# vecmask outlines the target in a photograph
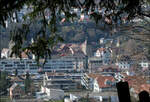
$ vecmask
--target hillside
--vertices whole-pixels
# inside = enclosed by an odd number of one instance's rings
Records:
[[[70,23],[66,22],[58,26],[57,30],[57,34],[58,34],[63,37],[64,41],[64,43],[82,43],[87,39],[88,48],[88,52],[89,56],[92,56],[94,51],[98,48],[102,46],[102,45],[99,44],[99,39],[102,38],[109,39],[107,38],[118,40],[119,38],[120,43],[120,47],[117,53],[118,54],[125,55],[123,54],[133,56],[143,52],[145,50],[143,49],[148,49],[147,46],[147,45],[140,41],[139,40],[132,39],[128,36],[126,36],[126,34],[130,34],[133,31],[128,30],[120,31],[119,30],[116,34],[112,35],[110,33],[111,30],[101,25],[97,25],[93,22],[88,22],[74,23]],[[1,30],[0,48],[4,48],[9,46],[8,45],[10,37],[9,32],[11,28],[10,26],[7,30],[7,32],[3,27]],[[35,36],[35,33],[40,27],[39,23],[31,26],[31,31],[28,37],[30,39]],[[111,46],[109,47],[115,48],[116,46],[116,42],[111,43],[106,43],[105,46]],[[144,35],[137,35],[132,35],[132,37],[137,37],[138,36],[138,39],[140,39],[144,37]],[[145,52],[145,56],[149,55],[147,54],[149,53]],[[138,32],[135,33],[139,33],[139,30]]]

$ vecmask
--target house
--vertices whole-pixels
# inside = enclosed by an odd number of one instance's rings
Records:
[[[100,48],[96,50],[95,55],[96,57],[100,57],[104,56],[105,48]]]
[[[112,50],[109,48],[101,48],[97,49],[97,50],[94,55],[95,57],[99,57],[101,60],[102,58],[103,64],[109,64],[112,56]]]
[[[115,79],[111,76],[104,76],[100,75],[94,79],[93,86],[93,92],[100,93],[98,92],[111,91],[116,91],[116,86]]]
[[[84,73],[81,79],[81,85],[83,86],[88,90],[93,90],[93,84],[94,78],[98,77],[99,75],[100,74],[95,74],[89,73],[91,74]]]
[[[81,85],[83,85],[86,89],[91,90],[94,92],[110,91],[115,91],[116,90],[115,85],[115,78],[114,80],[113,76],[105,76],[101,74],[89,74],[85,73],[81,79]]]
[[[147,61],[140,61],[142,62],[138,64],[141,66],[142,70],[148,70],[149,68],[150,63]]]
[[[8,58],[9,56],[9,49],[7,48],[3,48],[1,52],[1,58]]]
[[[9,94],[11,99],[15,98],[19,98],[25,94],[25,93],[19,84],[15,83],[10,87],[9,92]]]

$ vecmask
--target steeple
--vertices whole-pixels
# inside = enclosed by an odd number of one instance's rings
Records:
[[[118,37],[116,46],[119,47],[120,47],[120,41]]]
[[[82,43],[81,47],[82,45],[82,50],[85,55],[87,55],[87,37],[84,42],[85,43]]]

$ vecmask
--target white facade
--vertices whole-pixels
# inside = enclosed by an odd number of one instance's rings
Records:
[[[106,43],[107,42],[103,39],[105,38],[102,38],[99,40],[100,44]]]
[[[101,48],[97,50],[94,55],[96,57],[98,57],[103,60],[103,64],[108,64],[110,61],[112,55],[112,51],[109,49]]]
[[[48,73],[46,72],[43,77],[43,86],[45,86],[52,89],[64,89],[62,90],[75,89],[77,87],[77,83],[75,81],[77,80],[73,78],[75,78],[72,74],[58,73]],[[76,78],[78,78],[77,75]]]
[[[117,64],[116,62],[116,67],[117,65],[119,69],[130,69],[130,65],[131,66],[128,62],[118,62]]]
[[[81,80],[81,85],[85,87],[85,88],[89,90],[93,90],[93,81],[94,81],[91,77],[87,76],[89,75],[85,73],[82,77]]]
[[[97,93],[102,91],[99,87],[97,80],[94,80],[93,87],[93,92],[96,92]]]
[[[93,55],[97,57],[101,57],[101,59],[104,55],[104,51],[97,50],[95,54]]]
[[[13,72],[16,68],[18,70],[19,74],[26,73],[24,72],[29,71],[29,73],[33,74],[38,72],[40,70],[38,69],[42,69],[42,71],[47,72],[47,71],[52,72],[67,72],[65,71],[69,72],[76,71],[81,67],[79,66],[83,64],[81,63],[77,63],[76,60],[72,59],[51,59],[46,62],[43,68],[40,68],[37,65],[36,61],[31,59],[21,59],[23,60],[17,59],[1,59],[0,62],[0,70],[4,70],[9,72]]]
[[[141,62],[140,64],[142,68],[148,68],[149,67],[149,63],[147,62]]]
[[[2,48],[1,57],[2,58],[8,58],[9,56],[8,52],[9,54],[9,49],[5,48],[3,50]]]
[[[49,99],[60,100],[64,98],[64,91],[60,89],[49,89],[51,88],[41,86],[41,92],[46,94]]]

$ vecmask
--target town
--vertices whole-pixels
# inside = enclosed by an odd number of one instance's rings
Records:
[[[2,23],[1,20],[1,12],[0,15],[0,102],[123,102],[119,100],[119,91],[117,85],[120,82],[127,82],[129,87],[129,96],[132,102],[144,102],[139,100],[139,94],[143,91],[150,93],[150,56],[149,37],[147,33],[143,28],[149,25],[146,23],[150,21],[148,17],[138,18],[135,14],[139,13],[139,10],[135,13],[127,14],[130,11],[122,11],[126,14],[121,14],[122,12],[118,12],[118,8],[116,12],[122,16],[112,14],[115,12],[105,5],[100,4],[97,2],[105,2],[100,0],[94,0],[95,7],[92,6],[88,7],[86,3],[84,5],[85,0],[76,0],[78,4],[69,5],[69,1],[63,0],[62,1],[66,1],[66,4],[59,4],[61,1],[57,0],[56,1],[50,8],[45,6],[41,7],[47,3],[46,1],[39,0],[36,7],[33,2],[25,4],[19,10],[12,13],[12,17],[4,20],[2,16]],[[144,3],[144,7],[142,4],[142,10],[149,10],[149,5]],[[44,8],[44,11],[36,14],[38,10],[42,11]],[[119,5],[115,8],[125,7]],[[118,0],[113,4],[117,5]],[[76,18],[73,18],[74,14],[76,14]],[[133,19],[129,19],[134,15]],[[79,7],[74,6],[79,4]],[[140,11],[140,16],[143,14]],[[139,26],[144,26],[140,28],[138,28]],[[1,24],[4,23],[5,27]],[[3,7],[7,9],[7,6]],[[51,3],[48,2],[49,6]]]
[[[25,97],[29,97],[37,101],[38,100],[42,100],[46,101],[51,100],[69,100],[69,102],[80,100],[83,97],[87,97],[88,94],[89,99],[92,99],[105,102],[105,101],[112,100],[111,102],[118,102],[118,98],[117,94],[116,83],[120,81],[127,81],[129,84],[131,94],[133,98],[137,98],[140,91],[145,90],[149,92],[150,85],[149,74],[150,76],[149,67],[149,61],[145,60],[140,60],[136,67],[133,60],[128,56],[123,56],[119,59],[115,60],[112,60],[113,54],[113,49],[107,47],[103,47],[99,48],[94,52],[93,51],[93,56],[89,57],[87,55],[87,39],[82,43],[77,44],[71,43],[67,44],[61,43],[57,45],[52,54],[52,58],[47,60],[43,66],[43,59],[40,60],[40,65],[36,65],[35,56],[31,54],[29,57],[26,53],[22,51],[21,58],[9,57],[9,53],[11,50],[7,48],[4,48],[1,53],[0,68],[1,74],[7,73],[7,80],[9,80],[10,84],[7,90],[1,91],[1,95],[6,93],[12,99],[20,100]],[[106,39],[100,39],[100,44],[106,44],[103,42],[110,41]],[[148,72],[144,74],[137,71],[137,68],[144,72]],[[116,47],[119,46],[117,41],[116,43]]]

